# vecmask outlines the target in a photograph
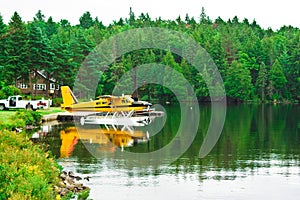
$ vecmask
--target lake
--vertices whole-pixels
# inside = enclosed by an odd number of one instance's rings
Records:
[[[199,114],[200,120],[191,144],[186,149],[181,147],[188,143],[184,142],[189,135],[193,135],[188,127],[180,129],[181,120],[184,116],[179,106],[173,105],[164,106],[165,116],[154,118],[148,126],[140,127],[123,127],[94,126],[90,125],[80,126],[73,123],[67,123],[55,125],[45,125],[40,136],[39,140],[49,145],[49,148],[65,171],[71,171],[82,177],[90,177],[89,181],[83,179],[83,183],[91,188],[90,199],[128,199],[132,200],[145,199],[237,199],[296,199],[300,194],[300,107],[296,105],[227,105],[226,119],[220,136],[215,138],[217,142],[203,159],[199,157],[199,151],[205,140],[211,117],[211,106],[207,104],[199,106]],[[170,143],[175,143],[165,154],[149,156],[152,152],[162,149]],[[185,132],[180,137],[176,136],[177,132]],[[193,107],[189,106],[192,114]]]

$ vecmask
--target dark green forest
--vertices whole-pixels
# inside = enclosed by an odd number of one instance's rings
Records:
[[[117,20],[106,26],[97,17],[93,18],[89,12],[85,12],[79,19],[79,24],[73,25],[66,19],[62,19],[58,22],[54,22],[52,17],[46,18],[40,10],[30,22],[23,22],[22,17],[15,11],[8,24],[4,23],[0,14],[0,89],[11,85],[15,85],[17,77],[21,77],[29,82],[29,72],[43,71],[49,79],[54,79],[62,85],[74,86],[74,82],[81,64],[89,53],[101,42],[119,33],[132,29],[144,27],[159,27],[173,30],[187,34],[200,44],[212,57],[222,76],[227,96],[231,99],[237,101],[271,101],[294,102],[300,100],[300,32],[298,27],[284,26],[278,30],[264,29],[255,21],[250,22],[246,19],[240,19],[236,16],[226,22],[220,17],[213,21],[205,13],[204,7],[197,18],[187,16],[183,18],[179,17],[175,20],[166,20],[159,18],[153,19],[147,14],[142,14],[138,16],[130,9],[128,17]],[[96,95],[105,94],[111,94],[117,81],[122,75],[136,66],[152,62],[166,64],[183,74],[192,86],[199,100],[205,100],[210,95],[200,73],[189,63],[175,54],[157,49],[144,49],[123,55],[119,58],[104,72],[99,74],[99,83]],[[139,97],[146,99],[174,99],[173,93],[158,85],[150,85],[139,89]]]

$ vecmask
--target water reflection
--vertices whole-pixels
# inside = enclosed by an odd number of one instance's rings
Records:
[[[147,134],[139,130],[134,130],[133,127],[128,128],[131,130],[124,130],[120,128],[112,127],[100,128],[96,127],[90,128],[87,127],[77,128],[73,126],[60,131],[60,138],[62,143],[60,150],[60,157],[63,158],[70,157],[73,151],[75,146],[78,142],[79,138],[84,145],[89,147],[93,146],[95,150],[100,152],[104,151],[115,152],[117,146],[118,147],[122,148],[135,145],[140,142],[144,142],[147,141]]]

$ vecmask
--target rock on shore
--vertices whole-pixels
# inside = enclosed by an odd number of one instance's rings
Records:
[[[77,194],[82,191],[86,190],[90,190],[90,188],[86,186],[79,182],[82,178],[78,176],[75,176],[71,171],[67,173],[64,170],[60,176],[60,181],[58,185],[54,186],[54,188],[55,192],[61,196],[65,196],[70,192],[74,193],[72,194]]]

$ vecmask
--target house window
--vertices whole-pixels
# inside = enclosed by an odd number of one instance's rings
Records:
[[[37,90],[46,90],[46,84],[36,84],[38,85],[34,84],[34,88],[32,89]]]
[[[55,90],[55,84],[54,83],[50,83],[50,90]]]
[[[21,83],[19,86],[20,89],[27,89],[28,88],[27,84]]]
[[[50,83],[50,90],[59,90],[59,85],[58,84]]]

